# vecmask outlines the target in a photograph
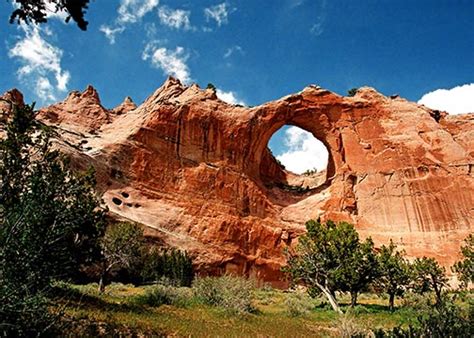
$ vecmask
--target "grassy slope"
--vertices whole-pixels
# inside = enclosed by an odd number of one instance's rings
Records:
[[[202,336],[249,337],[261,336],[284,337],[337,336],[342,320],[321,300],[311,300],[303,296],[305,301],[312,309],[303,316],[291,316],[288,312],[287,298],[294,296],[286,292],[274,290],[258,290],[255,294],[256,313],[241,315],[231,314],[220,309],[193,303],[185,307],[178,307],[167,305],[156,307],[140,305],[133,301],[134,297],[144,293],[146,288],[119,284],[109,286],[104,295],[98,295],[95,285],[77,286],[72,287],[73,300],[66,303],[57,302],[56,306],[66,305],[65,312],[73,326],[64,330],[70,334],[91,334],[117,332],[128,335],[135,333],[142,333],[147,336],[154,335],[204,337]],[[371,295],[361,295],[360,304],[356,309],[348,325],[355,323],[360,328],[392,327],[399,324],[408,325],[416,315],[416,311],[410,308],[401,308],[393,313],[389,312],[386,306],[387,301]],[[95,330],[82,331],[92,323]],[[343,297],[339,300],[344,303],[349,301]]]

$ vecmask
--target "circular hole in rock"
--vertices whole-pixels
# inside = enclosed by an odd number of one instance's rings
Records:
[[[113,197],[112,200],[113,203],[117,205],[121,205],[122,203],[122,202],[119,198]]]
[[[277,186],[285,190],[297,192],[304,192],[318,187],[324,184],[327,179],[327,170],[329,154],[325,145],[310,132],[295,126],[289,125],[284,125],[273,134],[268,143],[267,152],[263,154],[262,162],[260,170],[263,181],[271,186]]]

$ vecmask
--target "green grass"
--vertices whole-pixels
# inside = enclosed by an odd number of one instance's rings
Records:
[[[152,307],[136,301],[137,297],[145,295],[149,287],[135,287],[131,285],[113,284],[108,286],[104,294],[98,294],[96,284],[82,285],[72,285],[61,288],[66,295],[57,298],[56,307],[64,306],[68,325],[64,330],[71,335],[123,335],[168,336],[207,337],[211,336],[230,337],[334,337],[339,336],[340,317],[329,307],[323,299],[311,299],[304,294],[299,297],[306,298],[304,303],[312,305],[310,311],[299,316],[293,316],[289,314],[287,303],[288,297],[294,297],[294,293],[268,289],[259,289],[255,291],[253,305],[256,312],[240,315],[230,313],[221,308],[208,306],[191,301],[185,306],[162,305],[157,307]],[[357,307],[349,311],[351,320],[361,329],[385,328],[412,323],[417,314],[415,309],[407,307],[399,307],[393,312],[388,311],[387,300],[373,295],[363,295]],[[344,310],[348,309],[349,298],[342,296],[339,300]]]

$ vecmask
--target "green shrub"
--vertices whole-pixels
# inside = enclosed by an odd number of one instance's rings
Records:
[[[196,279],[193,283],[193,290],[197,300],[202,303],[213,306],[221,307],[230,312],[240,313],[253,312],[254,310],[252,303],[253,293],[255,288],[253,282],[243,278],[227,275],[220,277],[207,277]]]
[[[161,285],[154,285],[156,286],[149,287],[143,295],[136,296],[134,300],[135,303],[141,305],[146,305],[156,307],[163,305],[173,305],[179,307],[184,307],[188,306],[192,303],[193,299],[193,294],[191,288],[181,287],[177,287]]]
[[[465,311],[454,303],[453,300],[443,295],[442,302],[435,306],[427,307],[423,310],[420,310],[414,326],[410,326],[406,328],[398,326],[390,330],[377,329],[373,332],[375,337],[465,337],[474,337],[474,305],[470,303],[468,311]]]
[[[348,93],[347,96],[349,97],[351,97],[355,96],[358,90],[358,88],[353,88],[349,89],[347,93]]]
[[[293,317],[302,316],[309,314],[312,309],[314,309],[315,305],[311,298],[307,294],[299,293],[292,293],[287,295],[284,303],[287,311],[289,315]]]
[[[0,286],[0,337],[29,336],[33,336],[52,333],[58,320],[58,317],[48,311],[48,301],[46,297],[39,292],[34,294],[26,294],[18,290],[21,286],[16,289],[13,287],[9,287],[4,284]]]

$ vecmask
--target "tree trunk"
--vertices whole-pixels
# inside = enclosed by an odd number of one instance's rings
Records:
[[[103,262],[102,265],[102,269],[99,282],[99,286],[98,289],[99,293],[103,293],[105,291],[106,281],[107,276],[109,269],[106,264],[106,262]]]
[[[351,306],[352,308],[356,306],[357,304],[357,302],[358,292],[353,292],[355,291],[351,292]]]
[[[103,293],[105,290],[105,273],[102,273],[100,277],[98,289],[99,293]]]
[[[435,285],[434,283],[434,289],[436,297],[436,303],[437,305],[441,305],[442,301],[441,296],[441,290],[436,283]]]
[[[320,289],[327,298],[333,309],[335,311],[340,314],[344,314],[343,313],[336,301],[331,292],[322,285],[316,282],[316,286]]]
[[[389,296],[389,310],[392,311],[394,310],[394,303],[395,295],[394,293],[390,293]]]

